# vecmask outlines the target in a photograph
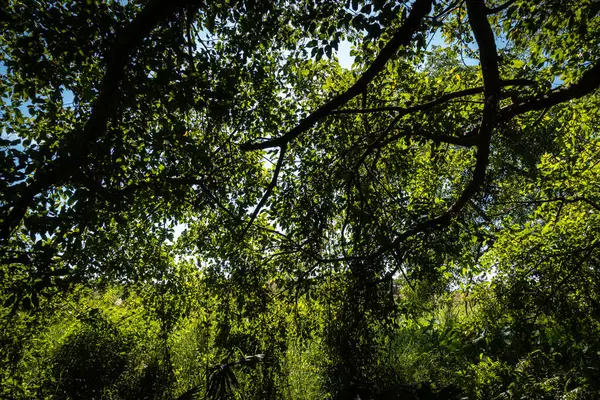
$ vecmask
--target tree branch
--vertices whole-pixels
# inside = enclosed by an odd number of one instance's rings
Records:
[[[93,106],[90,117],[83,130],[82,136],[78,150],[83,152],[83,156],[87,155],[90,143],[102,136],[105,132],[107,121],[113,113],[118,101],[120,85],[125,77],[126,68],[132,53],[152,31],[160,21],[169,18],[182,7],[195,2],[191,0],[172,0],[166,2],[162,0],[150,0],[132,22],[117,33],[113,47],[106,59],[106,72],[102,81],[100,93]]]
[[[242,150],[255,150],[279,147],[290,142],[324,118],[362,92],[366,87],[384,67],[387,62],[395,55],[400,47],[409,45],[418,29],[423,19],[430,11],[432,6],[433,0],[416,0],[409,15],[400,28],[381,51],[371,65],[355,83],[346,91],[336,96],[331,100],[319,108],[307,117],[303,119],[291,130],[281,136],[257,143],[247,142],[241,145]]]
[[[268,199],[272,193],[277,184],[278,177],[282,168],[287,147],[284,143],[280,148],[280,152],[279,156],[273,175],[272,179],[261,199],[259,203],[255,208],[248,223],[240,236],[240,241],[241,241],[255,220],[259,214],[262,208],[266,203]]]
[[[600,61],[597,64],[585,71],[579,81],[570,85],[524,101],[518,104],[514,104],[502,109],[500,119],[504,121],[508,120],[517,115],[532,111],[545,109],[570,100],[580,98],[591,93],[600,86]]]
[[[596,65],[588,69],[582,76],[579,81],[557,90],[553,90],[547,93],[527,99],[519,103],[504,107],[500,110],[497,122],[506,122],[516,116],[532,111],[546,110],[553,106],[572,100],[578,99],[592,93],[600,87],[600,61]],[[467,137],[474,136],[474,131],[465,136]]]
[[[33,179],[22,191],[18,199],[10,208],[6,208],[5,216],[0,225],[0,240],[8,238],[14,229],[22,220],[36,197],[53,186],[70,179],[88,157],[91,145],[105,133],[108,120],[113,113],[118,101],[120,85],[125,75],[125,71],[133,51],[154,28],[159,22],[172,16],[182,6],[195,3],[193,0],[174,0],[166,2],[162,0],[150,0],[130,24],[116,33],[112,49],[106,60],[106,71],[100,86],[100,93],[93,105],[90,117],[82,130],[74,133],[75,138],[71,142],[71,146],[66,155],[61,157],[38,172]]]
[[[435,21],[446,15],[447,13],[460,6],[460,3],[464,0],[456,0],[451,3],[443,10],[438,14],[430,17],[427,17]]]
[[[375,150],[383,147],[402,137],[409,136],[419,136],[433,141],[451,144],[459,146],[468,147],[476,146],[479,142],[479,137],[474,133],[468,134],[463,136],[439,135],[429,133],[421,131],[413,131],[407,134],[399,134],[384,140],[383,139],[400,120],[403,117],[409,114],[420,111],[425,111],[452,100],[458,98],[484,92],[484,87],[477,87],[463,90],[447,94],[429,102],[410,107],[398,107],[394,106],[366,109],[350,109],[336,110],[331,114],[361,113],[365,113],[391,111],[398,111],[399,113],[390,124],[377,139],[365,151],[358,164],[362,164],[367,156]],[[535,85],[537,82],[527,79],[502,80],[501,86],[522,86]]]
[[[462,210],[467,203],[479,190],[484,183],[487,166],[489,161],[490,147],[492,132],[498,116],[498,107],[500,96],[501,81],[499,73],[497,52],[494,35],[486,15],[486,8],[483,0],[466,0],[469,21],[479,48],[481,65],[484,83],[485,104],[481,122],[477,136],[479,141],[477,145],[476,163],[473,173],[473,178],[453,205],[443,214],[437,217],[420,222],[394,239],[391,246],[383,246],[372,256],[376,257],[389,250],[394,250],[401,243],[408,238],[431,229],[439,229],[449,224],[452,219]]]
[[[483,184],[485,179],[486,170],[489,160],[491,138],[493,129],[496,122],[501,89],[501,82],[498,65],[498,56],[493,32],[486,15],[486,7],[483,0],[466,0],[469,21],[479,48],[481,68],[483,77],[485,102],[482,119],[478,134],[480,142],[477,146],[476,163],[472,180],[454,205],[447,211],[448,219],[455,215],[463,208],[467,201],[475,195]]]

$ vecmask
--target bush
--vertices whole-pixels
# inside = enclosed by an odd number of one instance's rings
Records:
[[[119,332],[116,326],[105,318],[98,309],[92,309],[73,332],[65,337],[64,342],[58,349],[53,358],[53,375],[56,382],[56,398],[91,399],[106,397],[116,390],[116,385],[128,366],[128,353],[131,347],[131,341]]]

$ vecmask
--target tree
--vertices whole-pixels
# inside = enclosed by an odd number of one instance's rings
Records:
[[[338,305],[334,318],[340,325],[330,333],[333,364],[350,368],[336,373],[339,394],[373,385],[365,374],[378,321],[393,321],[400,311],[390,290],[398,283],[422,300],[456,286],[471,287],[487,272],[497,274],[492,286],[503,303],[489,314],[509,320],[527,337],[542,315],[559,320],[577,303],[576,321],[595,321],[585,305],[596,311],[599,194],[596,185],[598,91],[600,81],[598,1],[452,1],[252,1],[207,2],[149,1],[56,2],[10,1],[2,13],[1,33],[3,154],[0,234],[6,303],[12,310],[38,308],[41,295],[51,296],[79,283],[152,281],[166,279],[183,257],[192,257],[218,287],[243,294],[248,306],[259,307],[268,284],[301,295],[324,280],[338,288],[328,301]],[[353,44],[353,70],[342,69],[333,54],[343,40]],[[175,225],[184,224],[185,232],[172,244]],[[418,302],[414,302],[408,313],[418,313]]]

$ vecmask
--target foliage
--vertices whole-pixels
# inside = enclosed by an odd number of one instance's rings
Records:
[[[570,399],[600,397],[600,278],[598,267],[600,192],[599,94],[600,80],[600,2],[593,0],[324,1],[133,1],[9,0],[0,12],[0,317],[0,396],[10,398],[283,398],[368,399],[499,398]],[[352,68],[341,67],[338,50],[351,46]]]
[[[85,318],[83,326],[74,333],[66,336],[65,341],[59,348],[53,358],[54,371],[54,378],[58,384],[55,394],[58,398],[92,398],[103,397],[105,388],[113,386],[126,368],[127,345],[129,341],[119,335],[119,331],[101,316],[98,309],[92,309]]]

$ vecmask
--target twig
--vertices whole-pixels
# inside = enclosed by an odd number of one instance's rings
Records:
[[[241,241],[251,226],[272,193],[277,183],[278,178],[283,164],[287,146],[285,143],[280,146],[280,151],[279,158],[276,165],[273,175],[272,179],[266,190],[259,203],[254,210],[248,223],[246,227],[243,231],[238,240]]]

